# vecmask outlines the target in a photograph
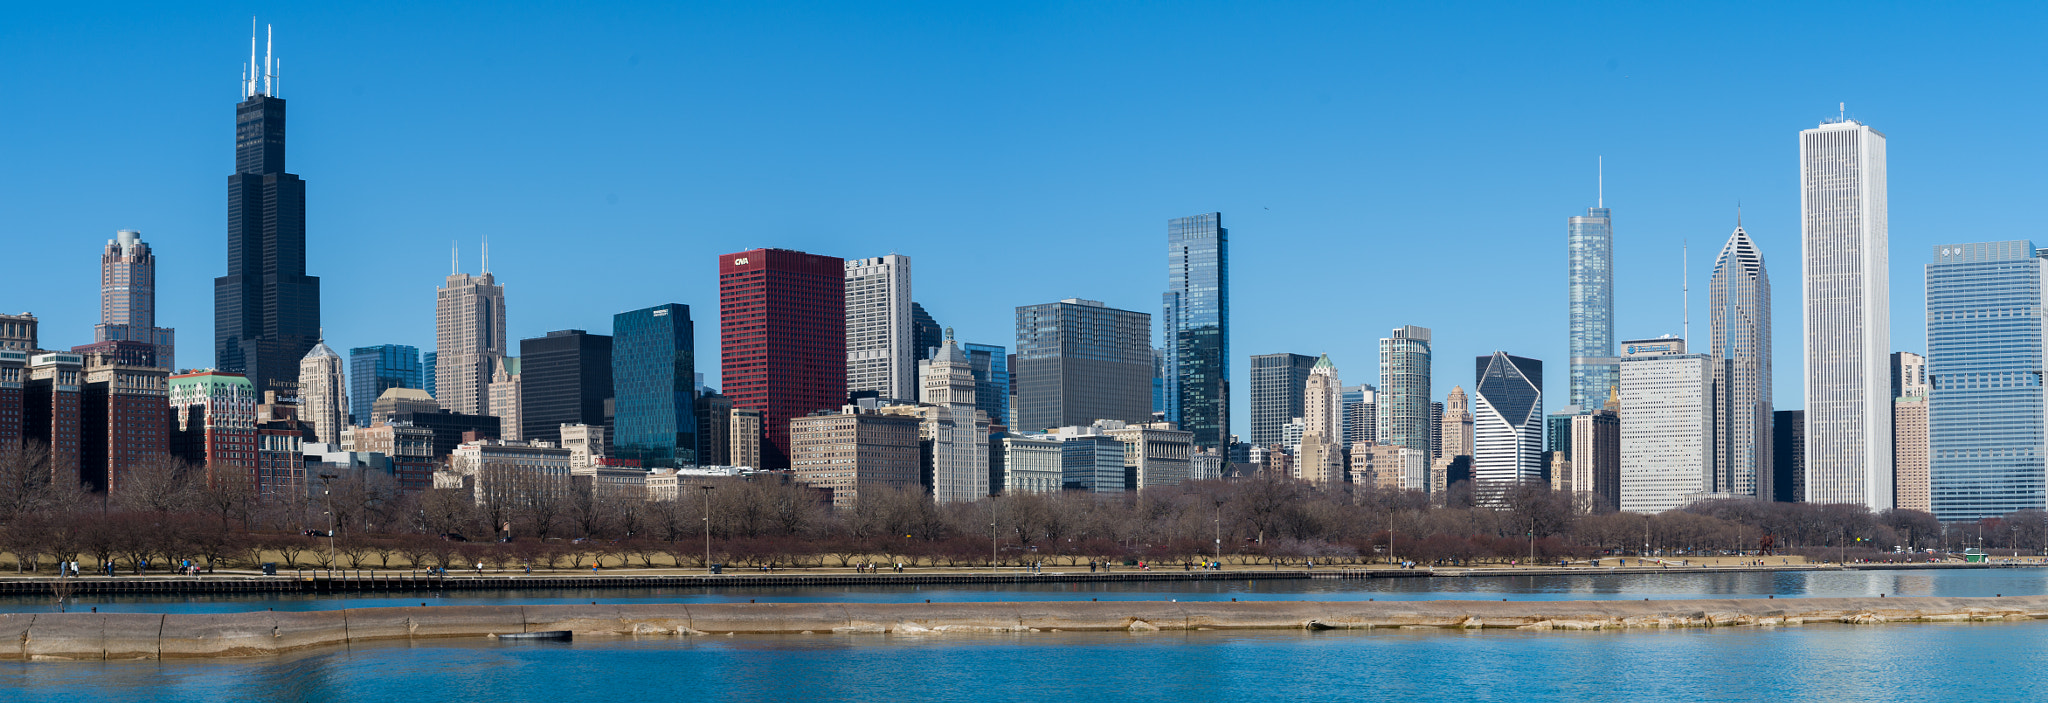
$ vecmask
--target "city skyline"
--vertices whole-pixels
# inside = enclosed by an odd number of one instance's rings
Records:
[[[495,265],[520,286],[506,293],[519,310],[509,336],[535,338],[552,329],[587,328],[601,333],[610,313],[668,300],[708,306],[714,300],[715,274],[685,265],[676,276],[650,276],[604,292],[547,280],[553,267],[587,265],[584,257],[627,246],[646,231],[616,217],[619,207],[672,222],[680,205],[693,223],[686,231],[666,225],[683,258],[745,249],[749,245],[781,246],[835,257],[894,250],[920,258],[920,289],[934,316],[961,330],[961,338],[1001,341],[1013,305],[1073,297],[1101,299],[1120,309],[1149,310],[1160,285],[1156,272],[1157,220],[1203,210],[1230,214],[1239,247],[1233,303],[1241,312],[1231,341],[1234,388],[1244,389],[1250,355],[1283,352],[1330,355],[1370,365],[1375,330],[1416,323],[1436,330],[1436,351],[1457,358],[1498,348],[1561,365],[1569,359],[1557,330],[1564,319],[1563,254],[1554,222],[1581,210],[1595,195],[1594,161],[1603,154],[1616,210],[1616,334],[1635,337],[1678,331],[1678,291],[1665,285],[1678,238],[1720,239],[1720,218],[1734,199],[1745,202],[1752,234],[1765,251],[1788,252],[1776,259],[1784,270],[1797,237],[1790,132],[1830,113],[1845,98],[1851,115],[1866,114],[1890,134],[1912,140],[1916,171],[1895,167],[1903,199],[1908,172],[1917,215],[1900,206],[1897,251],[1935,241],[1928,204],[1940,200],[1939,181],[1962,170],[1972,136],[1904,103],[1907,87],[1875,87],[1866,83],[1803,85],[1794,91],[1783,79],[1752,84],[1772,98],[1738,119],[1716,114],[1706,138],[1732,147],[1736,158],[1652,145],[1620,117],[1600,120],[1597,126],[1634,136],[1610,139],[1584,129],[1558,130],[1564,147],[1515,155],[1502,173],[1473,184],[1493,202],[1486,215],[1448,214],[1429,237],[1407,237],[1393,203],[1406,193],[1434,201],[1460,191],[1429,164],[1395,149],[1385,163],[1417,170],[1416,185],[1382,191],[1311,184],[1287,192],[1238,177],[1150,186],[1112,199],[1077,194],[1051,202],[1067,228],[1058,241],[1107,247],[1071,273],[1036,282],[1022,272],[991,276],[978,258],[989,250],[946,245],[945,241],[977,216],[966,205],[948,205],[937,214],[888,217],[871,224],[803,208],[794,215],[740,221],[696,201],[654,197],[651,190],[607,184],[581,205],[546,197],[539,222],[575,213],[597,217],[569,230],[589,244],[568,253],[546,243],[561,230],[507,221],[492,204],[499,201],[461,190],[459,198],[428,204],[370,183],[367,168],[382,148],[366,149],[366,140],[391,137],[389,119],[375,118],[396,85],[376,83],[402,52],[369,52],[365,57],[342,53],[340,42],[371,30],[359,25],[315,21],[319,13],[286,13],[261,19],[277,26],[279,55],[292,57],[294,111],[293,172],[309,174],[308,271],[325,279],[327,336],[337,348],[407,343],[432,348],[430,311],[414,303],[420,282],[436,278],[439,243],[487,229],[500,247]],[[88,217],[15,206],[17,225],[34,232],[23,253],[58,265],[0,284],[5,307],[32,310],[40,316],[46,346],[65,348],[90,341],[89,278],[66,273],[94,264],[81,253],[118,228],[140,229],[160,257],[161,326],[183,329],[188,340],[208,337],[211,310],[204,304],[203,280],[221,274],[218,199],[198,196],[170,205],[171,195],[212,190],[227,158],[218,152],[229,102],[220,86],[246,57],[243,17],[176,18],[169,26],[197,31],[142,43],[164,50],[160,68],[95,60],[100,71],[118,75],[104,88],[163,106],[161,123],[134,127],[153,142],[124,135],[85,141],[89,150],[122,148],[138,165],[95,192],[90,207],[64,207],[69,212],[106,213]],[[1342,256],[1308,257],[1275,255],[1297,251],[1296,245],[1349,253],[1342,241],[1416,263],[1409,272],[1376,271],[1393,288],[1401,284],[1441,292],[1445,281],[1487,282],[1529,289],[1536,312],[1530,320],[1484,325],[1454,304],[1404,296],[1402,306],[1378,305],[1329,282],[1305,295],[1360,301],[1366,320],[1341,326],[1305,325],[1300,313],[1282,301],[1295,297],[1277,283],[1329,278]],[[1543,81],[1589,76],[1611,86],[1687,66],[1672,55],[1629,40],[1624,46],[1581,57],[1585,70],[1548,69]],[[1918,286],[1917,265],[1894,263],[1893,347],[1907,351],[1922,348],[1918,305],[1905,304]],[[1215,132],[1218,122],[1175,122],[1170,136],[1144,139],[1148,145],[1205,132],[1222,140],[1232,164],[1297,163],[1302,158],[1283,148],[1278,155],[1250,157],[1238,132]],[[1778,324],[1777,408],[1803,408],[1794,350],[1799,328]],[[1720,179],[1645,177],[1674,158],[1711,161]],[[1367,207],[1373,225],[1332,227],[1328,218],[1352,205],[1350,192],[1375,192]],[[1475,237],[1520,266],[1461,260],[1454,241]],[[564,183],[539,168],[510,168],[484,180],[501,185],[508,174],[554,188]],[[29,51],[84,27],[52,17],[52,39],[26,37],[7,52]],[[31,146],[22,154],[26,172],[42,169],[59,175],[69,166]],[[665,67],[665,77],[692,63],[644,50],[639,64],[617,55],[620,64]],[[1345,142],[1343,163],[1396,147],[1382,140]],[[1233,433],[1248,435],[1248,393],[1232,392]],[[334,292],[389,287],[408,293],[387,297],[374,290],[367,303],[342,305]],[[1478,96],[1501,86],[1479,79],[1458,79],[1447,91],[1455,96]],[[41,185],[20,181],[25,202],[71,202]],[[1790,60],[1778,54],[1702,84],[1755,77],[1753,69]],[[1099,159],[1122,170],[1141,163],[1134,152],[1114,150]],[[1626,104],[1628,114],[1685,102],[1666,96]],[[1550,174],[1528,194],[1506,181],[1534,171]],[[1333,105],[1356,104],[1365,97],[1356,85],[1328,96]],[[1004,150],[971,171],[988,174],[1019,156]],[[584,46],[609,30],[578,25],[570,45]],[[106,27],[110,37],[144,36],[163,27]],[[1256,44],[1281,27],[1304,27],[1302,20],[1254,26]],[[426,152],[442,157],[471,153],[462,139]],[[1470,380],[1440,367],[1433,385],[1439,389]],[[1142,13],[1110,19],[1114,31],[1135,31]],[[1793,286],[1780,285],[1776,308],[1799,304]],[[161,75],[165,89],[151,89],[125,74]],[[54,89],[39,72],[30,79],[26,96]],[[809,21],[819,27],[863,20],[826,14]],[[738,179],[749,191],[771,191],[757,175]],[[65,141],[73,126],[31,129]],[[1373,94],[1394,97],[1419,88],[1405,83]],[[1173,22],[1222,21],[1216,10]],[[1392,16],[1379,12],[1337,12],[1354,20]],[[997,208],[998,199],[970,198],[972,209]],[[34,127],[42,117],[16,114],[7,120]],[[1564,396],[1561,379],[1549,379],[1545,391]],[[187,355],[186,367],[205,364],[205,354]],[[643,174],[648,166],[632,159],[620,162]],[[1239,91],[1247,84],[1225,77],[1222,85]],[[456,32],[457,45],[483,39]],[[1694,315],[1704,319],[1704,300],[1694,300]],[[1670,120],[1699,120],[1659,109]],[[1705,280],[1706,266],[1693,266],[1693,277]],[[1335,167],[1339,160],[1312,160],[1311,165]],[[923,178],[889,170],[890,179]],[[1991,179],[2000,167],[1973,170]],[[720,82],[720,94],[742,95]],[[900,201],[887,212],[909,213]],[[486,121],[487,132],[508,126]]]

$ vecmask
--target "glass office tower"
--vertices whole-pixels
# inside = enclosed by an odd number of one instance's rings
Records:
[[[1601,407],[1618,384],[1613,318],[1613,251],[1611,211],[1603,207],[1587,208],[1587,215],[1570,217],[1568,221],[1568,292],[1570,373],[1569,404],[1588,411]]]
[[[611,351],[614,404],[614,454],[621,459],[635,461],[646,468],[689,466],[697,464],[695,397],[694,333],[688,306],[673,303],[615,314]]]
[[[354,425],[367,426],[370,422],[372,404],[383,392],[392,388],[423,389],[423,370],[419,350],[411,345],[387,344],[352,348],[349,354],[348,396],[350,402],[349,409]]]
[[[1007,424],[1009,413],[1009,397],[1010,375],[1006,348],[998,345],[972,344],[961,344],[960,347],[967,357],[976,383],[976,408],[986,413],[991,423]]]
[[[2029,240],[1935,246],[1931,263],[1926,266],[1927,376],[1933,388],[1929,409],[1929,478],[1932,513],[1945,522],[1997,517],[2013,511],[2048,507],[2048,463],[2044,463],[2044,400],[2042,369],[2044,350],[2043,255]]]
[[[1228,443],[1230,427],[1228,415],[1229,301],[1227,230],[1222,226],[1220,213],[1207,213],[1168,221],[1168,291],[1164,296],[1164,340],[1167,348],[1164,384],[1166,418],[1178,422],[1181,430],[1194,433],[1194,445],[1200,448],[1218,448]]]
[[[1016,383],[1017,431],[1034,431],[1067,426],[1085,426],[1102,419],[1139,423],[1150,421],[1151,335],[1150,315],[1111,308],[1098,301],[1067,299],[1058,302],[1016,308],[1017,358],[1012,370]]]

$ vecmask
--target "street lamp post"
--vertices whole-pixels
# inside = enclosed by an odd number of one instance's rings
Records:
[[[1215,531],[1216,567],[1220,570],[1222,565],[1221,560],[1220,517],[1220,507],[1226,500],[1220,496],[1214,499],[1215,509]]]
[[[1533,543],[1534,535],[1533,529],[1528,532],[1529,546],[1529,554],[1528,563],[1533,566],[1535,562],[1534,559],[1534,547]]]
[[[703,502],[704,516],[705,558],[704,562],[708,576],[712,571],[710,541],[709,510],[709,492],[716,487],[712,485],[701,485],[704,498]]]
[[[992,572],[997,571],[997,546],[998,542],[997,529],[997,523],[992,520],[991,525],[991,568]]]
[[[333,573],[334,559],[334,519],[331,511],[322,511],[328,517],[329,527],[327,534],[329,541],[328,557],[327,562],[331,577]]]

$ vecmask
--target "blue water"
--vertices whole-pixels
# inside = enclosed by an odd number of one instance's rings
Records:
[[[270,609],[291,611],[393,606],[580,603],[715,602],[970,602],[1065,600],[1364,600],[1507,599],[1523,600],[1758,598],[1768,597],[2048,595],[2048,568],[1922,571],[1762,572],[1699,574],[1646,574],[1342,580],[1256,579],[1256,572],[1246,572],[1246,579],[1220,582],[1064,583],[1033,585],[962,585],[701,589],[626,589],[410,592],[328,595],[272,594],[80,596],[70,607],[74,610],[97,608],[103,612],[235,612]],[[51,597],[0,597],[0,612],[49,612],[56,609]]]
[[[2048,689],[2035,674],[2048,664],[2048,625],[2031,622],[1611,632],[1469,632],[1049,633],[972,636],[780,636],[583,641],[556,645],[508,645],[476,641],[381,645],[250,660],[84,663],[0,663],[0,697],[8,701],[593,701],[703,700],[790,703],[843,700],[1000,702],[1116,699],[1138,701],[1354,700],[1507,701],[1896,701],[1917,700],[2038,701],[2048,697]]]

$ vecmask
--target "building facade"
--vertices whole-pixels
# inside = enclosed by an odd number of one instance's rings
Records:
[[[22,438],[42,442],[49,450],[50,481],[53,485],[71,487],[81,486],[82,443],[80,422],[85,356],[75,353],[35,353],[27,357],[22,409]]]
[[[1335,488],[1344,482],[1345,465],[1342,438],[1341,382],[1338,369],[1325,353],[1313,366],[1304,391],[1303,433],[1297,455],[1296,470],[1302,479],[1324,488]]]
[[[1621,359],[1620,411],[1620,511],[1654,513],[1682,507],[1697,496],[1713,492],[1714,376],[1711,356],[1688,353],[1684,340],[1673,337],[1624,341]]]
[[[131,360],[135,365],[175,369],[175,330],[156,327],[155,259],[152,251],[136,230],[120,230],[115,240],[109,240],[102,252],[101,269],[101,299],[100,322],[94,328],[94,342],[121,341],[139,343],[147,353],[147,358]]]
[[[1621,424],[1615,405],[1606,408],[1572,416],[1571,442],[1568,452],[1572,491],[1584,496],[1579,506],[1595,512],[1611,512],[1619,509],[1621,474]]]
[[[1373,442],[1376,437],[1376,388],[1369,384],[1343,387],[1341,395],[1341,402],[1343,406],[1343,444],[1348,446],[1361,442]]]
[[[1317,357],[1288,353],[1253,355],[1250,360],[1250,437],[1253,444],[1268,445],[1280,442],[1281,427],[1294,418],[1302,417],[1305,411],[1304,394],[1310,372],[1317,362]]]
[[[132,365],[108,355],[85,355],[84,372],[80,401],[80,471],[82,483],[113,498],[127,488],[131,468],[144,459],[169,453],[167,370],[161,367]],[[0,422],[7,421],[5,400],[0,400]],[[0,380],[0,395],[5,395],[4,380]]]
[[[1773,439],[1775,479],[1774,500],[1778,502],[1805,502],[1805,410],[1778,410],[1773,413]]]
[[[521,359],[517,357],[502,357],[498,361],[487,385],[488,401],[488,414],[500,418],[501,439],[512,441],[524,441],[523,428],[523,377]]]
[[[1377,439],[1376,444],[1426,449],[1430,446],[1431,428],[1431,330],[1411,325],[1393,329],[1390,336],[1379,340],[1380,371]]]
[[[437,290],[436,323],[437,356],[435,365],[436,383],[435,397],[443,407],[453,412],[467,414],[489,414],[488,383],[500,360],[508,355],[504,290],[487,270],[476,277],[457,271],[448,276],[443,287]]]
[[[1055,303],[1025,306],[1016,308],[1017,350],[1017,429],[1025,431],[1087,425],[1101,418],[1142,424],[1151,420],[1149,384],[1151,374],[1150,315],[1111,308],[1097,301],[1068,299]]]
[[[1461,386],[1455,386],[1446,397],[1441,423],[1443,440],[1439,457],[1471,456],[1474,452],[1474,420],[1470,407],[1468,395]]]
[[[521,435],[530,440],[560,442],[560,426],[574,424],[603,427],[607,425],[606,400],[613,398],[613,337],[571,329],[550,332],[541,337],[524,339],[520,341],[521,375]]]
[[[1770,497],[1774,483],[1771,422],[1773,413],[1771,290],[1762,254],[1739,223],[1717,258],[1710,282],[1711,356],[1714,376],[1714,467],[1713,492],[1728,495]]]
[[[918,346],[914,333],[912,302],[912,273],[910,257],[894,254],[884,256],[844,260],[846,380],[848,393],[868,391],[885,398],[908,400],[916,397]]]
[[[204,468],[209,481],[242,481],[252,487],[256,485],[257,444],[256,421],[257,394],[251,381],[240,374],[212,371],[169,376],[167,380],[167,397],[171,409],[170,446],[173,455]]]
[[[371,406],[378,397],[391,388],[421,389],[425,387],[420,355],[417,348],[409,345],[388,344],[353,348],[349,352],[348,388],[350,423],[365,426],[371,424]]]
[[[1885,135],[1854,120],[1840,119],[1800,133],[1803,270],[1804,375],[1806,379],[1806,501],[1820,503],[1856,503],[1878,512],[1893,507],[1891,452],[1891,397],[1887,392],[1887,357],[1890,352],[1889,321],[1887,194]]]
[[[790,421],[819,410],[840,408],[847,396],[845,353],[845,272],[843,259],[777,249],[759,249],[722,256],[719,260],[721,315],[720,340],[723,394],[732,399],[734,407],[761,410],[764,438],[759,469],[790,468]]]
[[[1476,358],[1476,390],[1474,421],[1474,449],[1472,469],[1475,488],[1485,494],[1517,485],[1541,483],[1542,477],[1543,425],[1542,363],[1537,360],[1497,352]]]
[[[615,314],[613,321],[612,364],[614,411],[611,434],[612,455],[647,468],[671,468],[697,465],[697,435],[694,330],[688,306],[673,303]]]
[[[856,506],[863,491],[884,491],[919,486],[920,467],[920,418],[910,416],[882,414],[846,405],[837,411],[824,411],[792,420],[789,434],[793,455],[792,471],[800,484],[831,491],[833,508],[843,510]]]
[[[984,413],[991,424],[1007,426],[1009,422],[1009,396],[1010,374],[1007,351],[1003,346],[967,343],[958,345],[968,359],[976,385],[976,407]]]
[[[339,444],[342,430],[348,427],[349,409],[344,363],[340,355],[322,342],[317,342],[301,361],[297,381],[300,402],[299,417],[312,425],[317,443]]]
[[[1001,452],[1003,473],[1001,491],[1006,495],[1057,493],[1062,490],[1063,476],[1062,441],[1040,435],[1027,436],[1007,435],[999,439],[999,445],[992,445],[992,451]]]
[[[1926,270],[1927,353],[1925,379],[1931,387],[1928,408],[1930,506],[1935,516],[1945,522],[1997,517],[2013,511],[2048,508],[2048,419],[2043,384],[2045,295],[2043,253],[2027,240],[1936,246]],[[1914,360],[1901,357],[1901,394],[1914,384]],[[1809,501],[1815,489],[1809,482]]]
[[[306,193],[304,180],[286,171],[286,102],[275,94],[273,87],[250,80],[243,85],[243,101],[236,106],[236,171],[229,177],[226,275],[215,279],[215,368],[224,373],[244,373],[258,393],[271,390],[290,397],[297,377],[298,363],[321,336],[320,279],[306,274]]]
[[[732,408],[729,422],[729,465],[758,468],[762,462],[761,455],[761,446],[764,439],[762,413],[759,409],[741,408]]]
[[[1163,391],[1166,417],[1194,435],[1198,448],[1213,449],[1228,445],[1230,433],[1229,410],[1229,298],[1228,231],[1222,226],[1220,213],[1214,212],[1169,220],[1168,227],[1168,289],[1164,296],[1162,329],[1166,348]]]
[[[971,362],[955,342],[949,328],[942,345],[928,362],[921,364],[922,375],[919,404],[928,408],[920,435],[931,445],[931,490],[934,500],[940,503],[962,503],[978,501],[992,494],[988,484],[989,450],[989,419],[976,405],[977,383],[972,373]]]
[[[1583,215],[1569,217],[1567,229],[1568,251],[1568,293],[1570,376],[1569,404],[1583,408],[1598,407],[1618,384],[1618,369],[1616,365],[1613,302],[1613,240],[1611,211],[1604,207],[1604,200]]]

